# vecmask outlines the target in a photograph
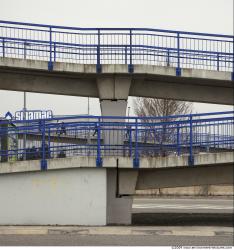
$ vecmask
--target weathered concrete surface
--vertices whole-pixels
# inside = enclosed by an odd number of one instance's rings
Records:
[[[183,187],[163,188],[154,189],[142,190],[136,190],[135,194],[137,195],[144,196],[233,196],[234,194],[233,185],[204,185],[202,186],[191,186]]]
[[[0,212],[0,225],[7,225],[57,225],[106,225],[106,206],[107,202],[106,191],[106,169],[89,169],[71,169],[43,172],[37,172],[17,173],[4,175],[0,175],[0,195],[1,199]]]
[[[132,220],[132,210],[133,196],[129,196],[121,197],[119,196],[119,192],[117,184],[117,170],[115,169],[107,169],[107,223],[108,225],[113,224],[124,224],[126,225],[131,224]],[[136,179],[132,179],[131,186],[133,186],[135,191]]]
[[[97,84],[99,95],[100,100],[126,100],[128,99],[129,91],[131,84],[131,77],[124,76],[120,77],[114,76],[108,76],[104,77],[98,77],[97,80]]]
[[[101,77],[106,76],[113,79],[109,82],[114,82],[115,78],[130,79],[131,85],[129,86],[129,96],[138,96],[147,97],[166,98],[190,101],[232,105],[233,103],[233,81],[231,81],[231,72],[221,72],[204,70],[190,69],[182,69],[182,73],[181,77],[176,77],[175,68],[158,66],[142,65],[134,65],[134,73],[129,75],[127,65],[102,65],[102,72]],[[100,74],[96,74],[96,65],[83,65],[68,63],[63,63],[55,62],[53,71],[49,72],[47,68],[48,66],[47,62],[41,61],[27,60],[7,58],[0,58],[0,89],[21,91],[45,93],[79,96],[86,96],[104,98],[111,96],[117,99],[126,99],[126,92],[122,92],[120,87],[113,87],[113,83],[102,92],[99,83]]]
[[[136,188],[138,190],[150,189],[155,188],[173,187],[194,186],[212,184],[216,185],[223,184],[229,184],[229,185],[234,183],[233,179],[234,169],[233,162],[232,164],[220,165],[207,166],[187,167],[177,168],[155,169],[140,169],[138,174],[138,178]]]
[[[150,169],[167,168],[184,167],[188,166],[188,156],[185,155],[181,156],[154,157],[141,157],[139,169]],[[96,157],[77,156],[73,157],[49,159],[47,160],[48,164],[48,170],[64,169],[73,168],[96,168]],[[194,166],[211,165],[234,164],[234,156],[233,152],[222,152],[220,153],[206,153],[198,154],[194,155]],[[40,171],[40,160],[28,160],[26,161],[21,161],[1,163],[0,174],[6,173],[21,172],[36,171]],[[103,168],[115,168],[128,169],[133,169],[133,159],[128,157],[117,157],[103,156]]]

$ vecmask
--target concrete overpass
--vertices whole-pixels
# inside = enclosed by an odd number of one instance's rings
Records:
[[[24,126],[24,121],[0,121],[0,135],[1,147],[0,154],[2,162],[0,166],[0,193],[2,200],[0,219],[0,224],[71,224],[94,225],[117,224],[131,224],[132,197],[136,189],[141,189],[200,185],[207,184],[233,184],[234,143],[233,128],[233,112],[222,112],[211,114],[197,114],[185,116],[174,116],[165,122],[158,121],[157,117],[144,118],[138,122],[139,117],[92,117],[89,122],[82,117],[61,117],[59,122],[55,122],[58,118],[46,120],[27,121],[28,126]],[[22,136],[27,131],[27,143],[34,147],[33,151],[28,150],[22,142]],[[161,133],[166,130],[170,136],[165,141],[161,141]],[[66,129],[66,135],[60,135],[61,123]],[[95,135],[90,142],[84,137],[88,134]],[[65,152],[62,158],[56,158],[61,150]],[[25,155],[34,160],[23,160],[22,155]],[[15,125],[7,128],[8,123]],[[213,148],[208,154],[207,148]],[[18,138],[18,147],[12,147],[17,144]],[[13,145],[9,142],[13,139]]]
[[[233,105],[234,55],[233,35],[226,35],[188,32],[156,29],[128,28],[83,28],[24,23],[5,21],[0,21],[1,25],[0,30],[0,89],[44,93],[67,95],[96,97],[100,99],[102,115],[125,116],[128,96],[136,96],[160,98],[167,98],[188,101]]]
[[[198,119],[196,114],[180,117],[167,117],[169,122],[161,123],[158,117],[150,117],[150,124],[138,117],[131,117],[129,122],[125,122],[125,116],[128,96],[167,98],[178,100],[224,104],[229,105],[233,104],[234,55],[233,36],[227,35],[209,34],[153,29],[129,28],[90,28],[86,29],[4,21],[0,21],[0,89],[55,94],[96,97],[100,99],[102,117],[96,117],[94,124],[87,124],[85,129],[97,134],[96,145],[85,145],[86,156],[52,160],[48,152],[58,153],[61,147],[52,144],[57,140],[49,141],[48,130],[56,131],[61,124],[51,125],[45,120],[35,122],[31,121],[33,125],[9,128],[7,122],[0,124],[1,145],[0,157],[5,161],[10,158],[12,162],[1,163],[0,186],[1,205],[0,224],[79,224],[86,225],[129,224],[131,220],[132,195],[136,187],[141,188],[208,184],[233,183],[233,154],[229,152],[217,152],[211,155],[196,155],[193,150],[200,145],[208,147],[212,145],[217,149],[221,146],[233,150],[233,134],[231,134],[234,116],[213,118],[209,124],[203,113],[203,119]],[[27,131],[36,131],[42,133],[34,147],[40,160],[26,161],[19,161],[21,155],[30,154],[24,146],[17,147],[15,142],[9,148],[8,141],[17,142],[17,136]],[[194,136],[195,130],[203,133],[204,123],[210,133],[218,128],[218,140],[215,136],[210,140]],[[143,130],[145,139],[149,131],[153,135],[154,143],[150,148],[146,144],[140,145],[139,137]],[[82,151],[77,145],[70,144],[62,147],[73,157],[75,150]],[[170,156],[159,157],[150,156],[151,152],[156,153],[168,152]],[[165,129],[173,138],[166,136],[160,136]],[[127,147],[129,157],[123,156],[123,150]],[[183,130],[189,131],[189,136],[183,137]],[[127,132],[128,144],[123,143]],[[66,120],[66,126],[74,126]],[[80,125],[79,118],[75,126]],[[181,152],[183,147],[189,150]],[[145,151],[149,155],[143,158]],[[224,112],[221,116],[230,115]]]
[[[133,169],[131,159],[124,157],[103,157],[103,168],[96,169],[96,161],[95,157],[77,157],[61,159],[54,159],[48,160],[48,171],[43,173],[40,169],[40,160],[6,163],[2,163],[0,170],[0,187],[1,203],[0,224],[8,224],[12,225],[19,224],[38,225],[49,224],[72,225],[76,224],[81,225],[131,224],[132,199],[136,189],[141,189],[209,184],[233,184],[233,168],[234,156],[232,151],[223,153],[195,155],[195,160],[194,167],[190,168],[187,166],[188,156],[175,156],[156,158],[145,158],[141,160],[141,164],[139,169]]]
[[[108,102],[108,106],[118,105],[116,103],[125,103],[129,96],[136,96],[158,98],[167,98],[187,101],[233,105],[233,84],[231,72],[226,72],[192,69],[182,69],[180,77],[176,76],[175,68],[171,67],[144,65],[134,65],[134,73],[128,74],[128,65],[102,65],[102,74],[96,74],[96,65],[91,65],[57,62],[54,63],[53,71],[48,71],[48,63],[43,61],[5,58],[0,58],[0,88],[6,90],[22,91],[43,93],[67,95],[78,96],[95,97],[99,98],[102,104]],[[103,115],[115,115],[109,112],[104,112]],[[124,115],[125,113],[117,113],[116,115]]]

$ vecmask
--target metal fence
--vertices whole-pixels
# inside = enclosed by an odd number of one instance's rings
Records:
[[[48,61],[48,66],[49,70],[53,70],[53,62],[65,62],[83,64],[97,64],[97,72],[101,72],[101,64],[128,64],[129,72],[134,72],[134,64],[141,64],[176,67],[176,75],[181,75],[181,68],[205,69],[209,70],[234,72],[234,36],[226,35],[200,33],[155,29],[133,28],[78,28],[25,23],[5,21],[0,21],[0,57],[5,57]]]
[[[87,157],[91,156],[95,157],[97,166],[102,166],[102,158],[106,156],[124,157],[128,157],[132,158],[134,167],[138,167],[140,159],[144,157],[164,157],[170,155],[187,155],[189,160],[188,164],[193,165],[194,154],[209,152],[229,151],[234,149],[234,112],[220,112],[214,113],[184,115],[161,117],[123,117],[83,116],[74,116],[57,118],[42,120],[26,120],[22,121],[12,120],[4,120],[0,121],[0,154],[1,162],[11,161],[32,160],[40,159],[41,163],[42,169],[46,169],[47,159],[81,156]]]

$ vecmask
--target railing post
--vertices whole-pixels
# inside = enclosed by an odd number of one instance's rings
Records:
[[[2,42],[2,47],[3,59],[5,56],[5,39],[3,37]]]
[[[125,49],[125,63],[127,66],[128,61],[127,54],[127,47],[126,45],[124,51]]]
[[[54,42],[54,60],[52,61],[56,62],[56,42]]]
[[[100,123],[100,119],[99,117],[98,122],[96,125],[97,133],[97,151],[96,166],[98,167],[102,167],[101,149],[101,130]]]
[[[132,129],[130,125],[129,130],[129,157],[133,156],[132,155]]]
[[[168,48],[167,53],[167,60],[166,60],[168,68],[170,65],[170,50]]]
[[[219,71],[219,53],[217,53],[217,71]]]
[[[50,135],[51,131],[50,133],[50,129],[48,126],[48,158],[51,158],[51,154],[50,147],[51,143],[50,145],[51,140]]]
[[[178,123],[177,126],[177,154],[179,157],[181,153],[180,142],[180,128]]]
[[[192,118],[193,120],[192,114],[190,114],[189,119],[190,135],[189,152],[189,160],[188,164],[189,166],[193,166],[194,164],[193,149],[193,122]]]
[[[181,76],[180,60],[180,34],[181,33],[177,32],[177,65],[176,72],[176,76]]]
[[[45,145],[45,120],[42,120],[41,125],[42,140],[41,151],[42,151],[41,154],[42,152],[41,167],[42,172],[43,170],[47,170],[47,162],[46,158]]]
[[[138,120],[136,117],[135,122],[135,150],[133,162],[133,167],[135,168],[139,168],[139,159],[138,144]]]
[[[129,55],[130,59],[129,57],[130,62],[128,66],[128,71],[129,73],[133,73],[134,71],[134,67],[132,61],[132,29],[130,29],[129,37],[130,35],[129,39],[130,37],[130,46],[129,44],[130,48],[130,53]]]
[[[97,52],[97,58],[96,71],[97,73],[101,73],[102,71],[101,63],[100,50],[100,38],[101,34],[100,33],[100,29],[98,29],[98,37]]]
[[[24,42],[24,59],[27,59],[27,45],[30,45],[26,42]]]
[[[50,38],[49,43],[49,49],[50,47],[49,55],[48,70],[51,71],[53,70],[53,63],[52,59],[53,55],[52,52],[53,54],[52,47],[52,27],[50,27],[49,30],[49,40]]]

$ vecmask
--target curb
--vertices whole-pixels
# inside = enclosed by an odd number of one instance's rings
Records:
[[[184,226],[182,227],[178,226],[178,227],[173,226],[169,227],[161,226],[163,227],[147,226],[125,226],[115,226],[93,227],[65,226],[63,227],[59,226],[0,226],[0,235],[85,235],[147,235],[158,235],[171,236],[169,235],[180,236],[233,236],[233,229],[230,227],[207,227],[205,226],[201,227],[197,226],[189,227]]]

